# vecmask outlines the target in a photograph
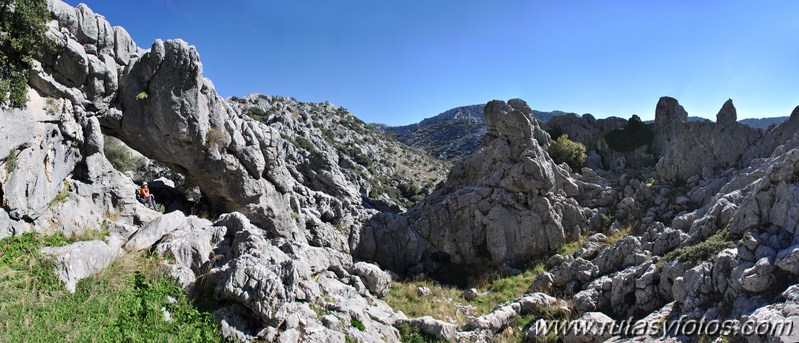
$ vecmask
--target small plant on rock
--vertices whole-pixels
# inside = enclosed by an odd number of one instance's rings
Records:
[[[209,128],[206,134],[206,145],[208,148],[219,147],[223,146],[227,139],[227,135],[224,131],[214,128]]]

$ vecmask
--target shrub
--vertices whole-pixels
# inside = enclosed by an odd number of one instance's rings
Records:
[[[27,88],[33,57],[41,51],[43,43],[47,41],[44,36],[46,29],[45,23],[49,18],[46,1],[36,0],[15,0],[13,6],[10,6],[11,1],[4,1],[0,7],[0,104],[10,103],[12,107],[24,107],[27,102]]]
[[[259,107],[254,106],[249,108],[248,108],[245,113],[247,115],[251,118],[257,121],[264,121],[268,114],[267,112]]]
[[[428,335],[421,331],[419,327],[411,325],[408,323],[403,323],[396,325],[396,327],[400,333],[400,341],[403,343],[431,343],[446,342],[441,340],[440,340],[435,337]]]
[[[640,118],[636,115],[633,115],[628,121],[626,127],[622,129],[616,129],[605,135],[604,139],[610,148],[618,152],[628,152],[633,151],[640,147],[652,144],[654,133],[646,123],[642,122]]]
[[[307,139],[303,137],[297,137],[295,141],[295,146],[296,146],[301,149],[308,151],[312,153],[316,151],[315,146]]]
[[[5,163],[6,165],[6,169],[9,175],[16,169],[17,163],[18,162],[16,152],[13,148],[9,150],[8,156],[6,159]]]
[[[118,170],[124,172],[131,171],[144,165],[145,159],[141,157],[134,157],[132,154],[132,150],[125,145],[118,139],[108,136],[104,136],[104,154],[111,164]]]
[[[60,104],[56,99],[48,97],[45,102],[45,104],[44,108],[46,113],[52,115],[58,113],[60,110]]]
[[[148,93],[146,91],[142,91],[137,94],[135,98],[140,101],[148,98]]]
[[[549,149],[549,155],[558,164],[566,162],[572,169],[578,169],[584,166],[586,159],[586,150],[583,144],[569,140],[567,134],[563,134],[553,142]]]
[[[351,323],[351,325],[360,331],[365,331],[365,325],[360,320],[356,319],[352,319],[350,323]]]
[[[679,261],[683,263],[686,270],[695,266],[704,261],[714,261],[717,254],[725,249],[735,247],[734,243],[730,239],[730,231],[728,227],[720,230],[705,240],[692,246],[683,246],[666,254],[660,262],[661,266],[673,261]]]

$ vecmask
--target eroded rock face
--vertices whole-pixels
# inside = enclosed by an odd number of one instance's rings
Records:
[[[656,142],[660,136],[662,142],[668,142],[660,147],[663,156],[658,163],[656,168],[659,176],[666,181],[687,180],[694,176],[699,176],[705,179],[710,179],[720,170],[738,166],[745,150],[760,139],[763,131],[736,122],[737,115],[732,100],[728,100],[717,114],[717,123],[701,122],[681,123],[679,127],[666,125],[660,128],[666,130],[677,128],[677,131],[659,132],[657,126],[658,120],[656,116]],[[674,118],[682,118],[681,111],[679,116],[666,111],[664,115]],[[671,139],[666,137],[676,137]]]
[[[661,97],[656,107],[654,126],[655,135],[651,149],[656,155],[662,155],[666,153],[670,146],[677,142],[680,133],[683,129],[684,125],[688,122],[688,115],[684,108],[679,103],[676,99],[669,97]]]
[[[631,164],[638,165],[635,153],[619,153],[612,150],[605,141],[604,136],[611,131],[615,129],[620,129],[626,126],[627,120],[616,117],[612,117],[600,119],[595,119],[591,114],[585,114],[581,116],[571,115],[566,114],[553,117],[542,126],[549,132],[556,132],[567,134],[570,140],[581,143],[586,147],[587,155],[586,165],[591,168],[598,169],[624,170],[625,165],[618,167],[618,163],[619,159],[623,159],[626,163],[628,158]],[[614,169],[614,161],[616,165]]]
[[[531,116],[532,110],[523,101],[516,99],[508,102],[490,101],[485,108],[485,115],[489,128],[485,142],[478,151],[453,168],[447,181],[436,189],[431,195],[405,215],[375,218],[361,233],[356,255],[380,261],[381,265],[402,271],[423,260],[452,262],[458,264],[478,264],[497,265],[507,262],[514,262],[555,250],[591,226],[596,212],[580,206],[575,196],[586,197],[601,191],[601,187],[573,179],[550,159],[544,148],[549,142],[548,136]],[[396,255],[401,253],[404,258],[398,260]],[[421,269],[435,268],[429,264]]]

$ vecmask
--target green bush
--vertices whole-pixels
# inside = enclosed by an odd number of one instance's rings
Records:
[[[299,136],[296,138],[295,145],[299,148],[308,151],[312,153],[316,151],[315,147],[311,141],[303,137]]]
[[[33,58],[42,49],[42,45],[47,41],[44,36],[48,14],[46,1],[36,0],[15,0],[12,11],[11,1],[1,1],[0,6],[0,104],[10,103],[12,107],[24,107],[27,101],[27,85]]]
[[[550,145],[549,152],[550,157],[558,164],[566,162],[572,169],[578,169],[584,166],[586,159],[586,150],[583,144],[569,140],[567,134],[563,134]]]
[[[351,323],[351,325],[360,331],[365,331],[365,325],[360,320],[356,319],[352,319],[350,323]]]
[[[407,323],[403,323],[396,325],[396,327],[400,333],[400,341],[403,343],[431,343],[446,342],[433,337],[428,335],[421,331],[421,329],[416,326],[411,325]]]
[[[252,106],[247,109],[245,113],[247,115],[253,119],[257,121],[264,121],[268,115],[268,113],[264,110],[259,107],[255,106]]]
[[[628,152],[633,151],[643,146],[650,145],[654,139],[654,134],[649,125],[641,121],[641,120],[637,115],[633,115],[628,121],[626,127],[622,129],[615,129],[604,136],[605,141],[610,148],[618,152]]]
[[[108,136],[104,136],[104,154],[111,164],[118,170],[124,172],[131,171],[144,165],[144,158],[140,157],[132,157],[132,150],[127,147],[118,139]]]

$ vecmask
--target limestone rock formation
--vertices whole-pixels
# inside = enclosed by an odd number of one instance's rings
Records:
[[[598,119],[589,114],[580,116],[572,115],[562,115],[556,116],[544,123],[543,128],[549,132],[556,134],[567,134],[570,140],[583,144],[586,148],[588,156],[586,163],[587,166],[594,169],[620,169],[618,168],[613,168],[612,164],[620,158],[625,160],[630,159],[631,164],[639,165],[635,158],[635,154],[624,154],[613,151],[605,142],[604,136],[615,129],[620,129],[625,127],[627,121],[621,118],[613,117]]]
[[[651,149],[656,155],[663,155],[668,151],[669,147],[678,141],[679,133],[683,131],[683,127],[688,121],[688,115],[684,108],[680,105],[676,99],[669,97],[661,97],[658,102],[656,108],[654,126],[655,135]]]
[[[716,123],[704,122],[698,122],[682,123],[677,132],[662,132],[657,130],[673,129],[669,126],[658,128],[656,125],[656,142],[659,137],[669,143],[660,147],[663,157],[657,164],[657,172],[660,177],[667,181],[686,180],[694,176],[699,176],[705,179],[710,179],[720,170],[740,165],[741,159],[746,149],[759,140],[762,134],[760,130],[736,122],[736,109],[730,99],[722,107],[718,114]],[[675,137],[674,139],[662,138],[666,136]],[[667,110],[664,115],[671,115]],[[662,123],[668,119],[661,119]]]
[[[102,241],[94,240],[73,243],[69,245],[60,247],[45,247],[41,249],[42,254],[49,257],[59,279],[64,283],[67,290],[74,293],[76,289],[77,282],[82,279],[90,276],[104,269],[112,263],[116,258],[120,251],[120,246],[114,243],[108,244]]]
[[[597,212],[580,206],[574,196],[584,200],[603,191],[600,186],[573,179],[567,171],[554,164],[544,149],[549,143],[549,138],[531,115],[532,111],[523,101],[515,99],[508,102],[492,101],[485,106],[485,115],[489,128],[485,141],[479,150],[454,167],[447,180],[422,202],[403,215],[395,216],[380,215],[364,228],[357,243],[356,256],[377,260],[382,265],[401,272],[414,265],[423,270],[434,269],[434,265],[418,265],[421,261],[448,262],[464,265],[498,265],[508,262],[516,262],[554,250],[583,232],[596,223]]]

